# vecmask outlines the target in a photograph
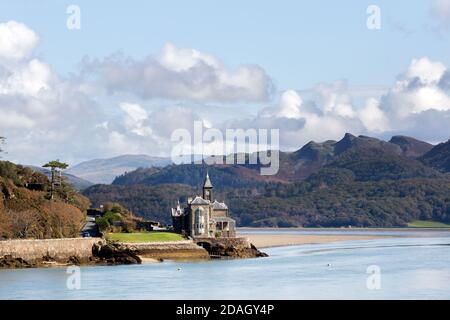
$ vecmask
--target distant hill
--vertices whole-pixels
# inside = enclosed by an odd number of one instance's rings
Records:
[[[123,155],[112,158],[104,159],[97,159],[83,162],[67,169],[66,172],[68,173],[97,184],[110,184],[116,177],[121,175],[126,172],[130,172],[140,168],[163,167],[171,163],[171,159],[167,158],[153,157],[145,155]]]
[[[118,201],[139,215],[170,223],[170,208],[178,198],[183,202],[188,195],[200,194],[202,182],[207,170],[214,185],[214,195],[218,200],[227,202],[239,226],[261,226],[284,227],[294,226],[337,227],[342,226],[379,227],[404,226],[416,219],[450,222],[450,176],[444,173],[449,156],[448,144],[435,147],[427,152],[431,145],[409,137],[394,137],[388,142],[371,137],[346,134],[340,141],[310,142],[297,151],[289,153],[280,152],[280,172],[274,176],[260,176],[260,165],[220,165],[208,166],[204,164],[172,165],[156,169],[141,169],[119,176],[111,186],[92,186],[83,193],[95,202]],[[424,159],[433,160],[434,166],[428,165]],[[427,153],[418,158],[423,152]]]
[[[373,138],[364,136],[356,137],[350,134],[346,134],[344,138],[335,144],[335,158],[326,166],[329,168],[346,169],[352,171],[356,180],[363,181],[377,181],[385,179],[396,180],[410,178],[436,178],[440,176],[440,173],[433,169],[426,166],[418,160],[412,159],[403,155],[403,152],[398,145]]]
[[[75,189],[80,191],[94,185],[94,183],[65,172],[63,172],[63,175],[68,181]],[[47,169],[42,167],[32,166],[26,166],[36,171],[45,174],[50,180],[51,176],[51,171]]]
[[[430,177],[438,174],[434,169],[425,167],[420,161],[404,156],[405,153],[399,145],[374,138],[363,136],[356,137],[348,133],[339,141],[327,141],[322,143],[310,142],[297,151],[290,153],[280,152],[280,168],[278,174],[273,176],[260,176],[260,165],[216,165],[210,166],[196,164],[172,165],[157,169],[153,168],[141,169],[124,174],[114,180],[113,184],[120,185],[132,185],[136,184],[155,185],[173,183],[184,184],[196,187],[200,186],[207,169],[213,174],[219,188],[231,187],[236,188],[254,186],[266,183],[293,183],[305,180],[312,174],[327,166],[331,167],[352,168],[357,175],[358,179],[378,179],[389,178],[394,179],[410,177]]]
[[[436,146],[426,153],[420,159],[423,163],[427,165],[443,172],[450,172],[450,140],[440,144]]]
[[[404,156],[414,158],[418,158],[422,156],[433,148],[433,145],[423,141],[418,140],[414,138],[405,136],[395,136],[391,138],[390,143],[398,145],[401,149]]]

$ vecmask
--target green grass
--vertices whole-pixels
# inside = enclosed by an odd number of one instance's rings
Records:
[[[122,242],[127,243],[135,243],[156,242],[179,241],[185,239],[181,235],[173,233],[167,232],[147,232],[145,233],[108,233],[106,237],[109,240]]]
[[[413,228],[450,228],[450,224],[440,223],[442,222],[428,221],[417,220],[409,223],[408,222],[408,227]]]

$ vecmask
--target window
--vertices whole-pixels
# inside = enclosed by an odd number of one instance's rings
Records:
[[[197,235],[198,234],[202,234],[205,232],[204,228],[205,224],[205,220],[204,211],[202,208],[197,208],[194,213],[195,222],[194,223]]]

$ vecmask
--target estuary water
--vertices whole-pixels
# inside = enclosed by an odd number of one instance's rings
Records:
[[[288,231],[296,233],[344,234],[355,233],[394,236],[398,237],[263,249],[271,256],[267,258],[240,260],[217,260],[198,262],[184,262],[166,261],[162,263],[125,266],[99,267],[80,267],[80,288],[68,288],[67,283],[70,276],[65,268],[6,270],[0,270],[0,299],[197,299],[201,300],[212,299],[450,299],[450,231],[355,231]],[[272,233],[276,231],[254,231]]]

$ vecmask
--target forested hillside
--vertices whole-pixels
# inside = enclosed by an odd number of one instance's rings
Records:
[[[450,178],[445,169],[445,164],[450,155],[444,146],[432,146],[424,142],[408,137],[394,137],[388,142],[369,137],[347,134],[340,141],[312,142],[294,153],[280,153],[280,172],[274,177],[259,176],[259,165],[220,165],[210,166],[194,164],[178,166],[174,165],[155,170],[141,169],[117,178],[112,186],[93,186],[84,193],[94,201],[119,201],[137,214],[170,223],[170,207],[176,204],[177,199],[184,201],[186,196],[200,194],[201,184],[207,169],[215,188],[215,197],[229,205],[232,214],[240,226],[277,226],[281,227],[296,226],[354,226],[377,227],[404,226],[410,221],[418,219],[450,222]]]
[[[89,207],[90,203],[87,198],[79,194],[68,184],[63,181],[62,185],[55,192],[53,201],[49,199],[50,182],[44,174],[34,171],[29,168],[17,165],[10,162],[0,161],[0,239],[9,238],[46,238],[77,237],[81,228],[85,221],[84,211]]]
[[[439,144],[432,149],[421,157],[422,162],[427,165],[443,172],[450,172],[450,139],[448,142]]]

